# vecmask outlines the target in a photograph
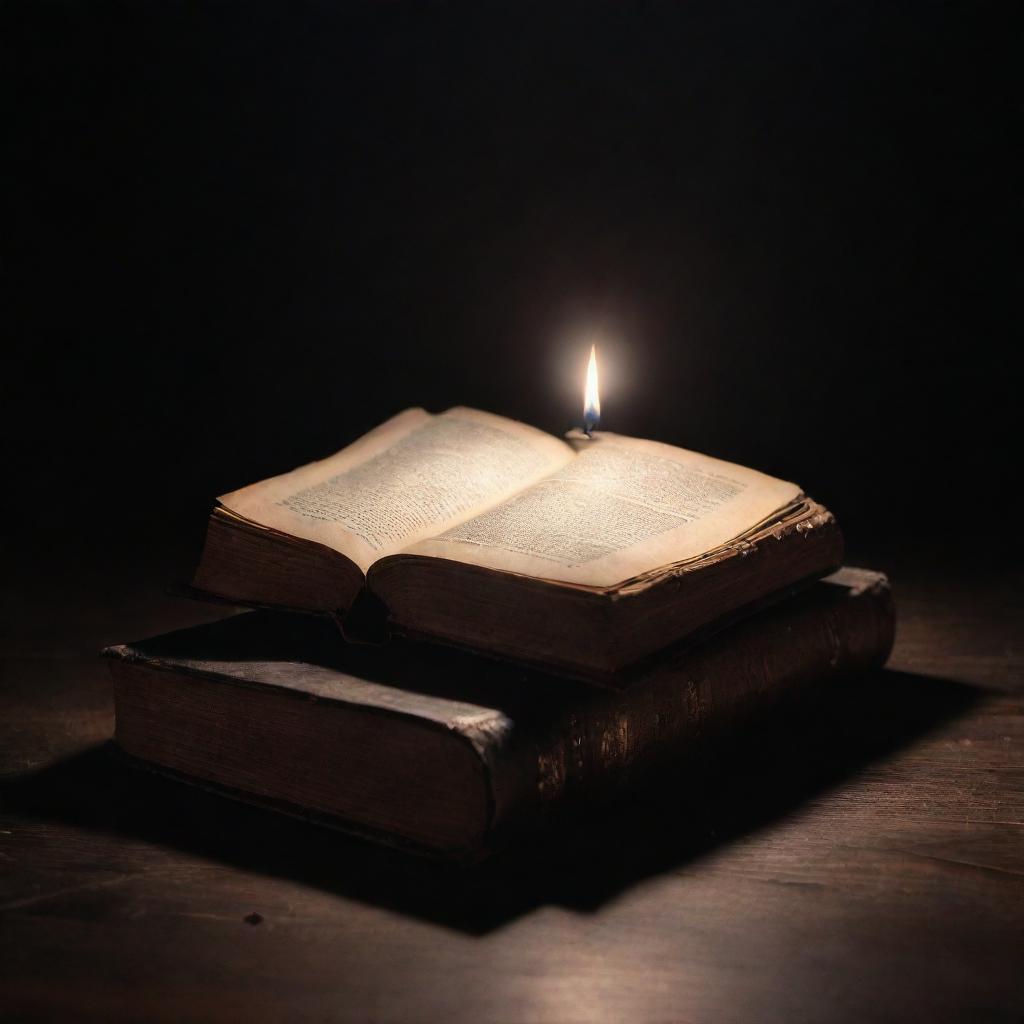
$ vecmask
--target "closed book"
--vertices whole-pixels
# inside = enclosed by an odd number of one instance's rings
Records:
[[[695,643],[674,648],[646,667],[630,688],[616,692],[445,647],[397,642],[381,649],[345,644],[325,619],[258,610],[107,651],[114,679],[117,741],[124,751],[156,768],[237,797],[429,854],[471,860],[496,849],[517,832],[538,826],[569,803],[605,800],[689,751],[698,736],[729,728],[785,694],[884,663],[893,641],[893,607],[886,577],[865,570],[843,569],[798,593]]]

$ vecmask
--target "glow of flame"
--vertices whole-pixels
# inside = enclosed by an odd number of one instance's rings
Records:
[[[600,417],[600,404],[596,355],[596,346],[592,345],[586,373],[586,380],[584,392],[584,424],[588,433],[598,424]]]

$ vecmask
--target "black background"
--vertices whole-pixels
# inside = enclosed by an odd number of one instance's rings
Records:
[[[692,447],[796,480],[838,514],[855,557],[882,560],[904,548],[930,560],[988,550],[1012,528],[1017,468],[1019,166],[1009,158],[1019,134],[1019,25],[1010,5],[851,3],[210,3],[32,3],[4,5],[7,129],[5,241],[9,304],[4,411],[15,554],[37,577],[172,548],[193,556],[213,495],[330,453],[404,406],[474,405],[561,432],[578,420],[584,358],[592,339],[602,355],[606,428]]]

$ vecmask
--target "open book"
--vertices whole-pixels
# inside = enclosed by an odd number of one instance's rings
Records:
[[[437,639],[601,680],[665,646],[804,580],[823,575],[841,563],[842,540],[831,513],[804,496],[799,487],[743,467],[663,444],[604,433],[564,440],[500,416],[460,407],[434,416],[421,409],[407,409],[333,456],[223,496],[213,513],[194,586],[230,600],[345,615],[364,589],[384,603],[391,628],[407,635]]]

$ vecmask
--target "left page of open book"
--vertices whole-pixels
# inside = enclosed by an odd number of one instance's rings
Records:
[[[418,408],[405,410],[332,456],[219,497],[222,506],[256,523],[339,550],[365,572],[374,561],[467,520],[573,460],[574,452],[566,442],[517,421],[458,406],[436,416]]]

